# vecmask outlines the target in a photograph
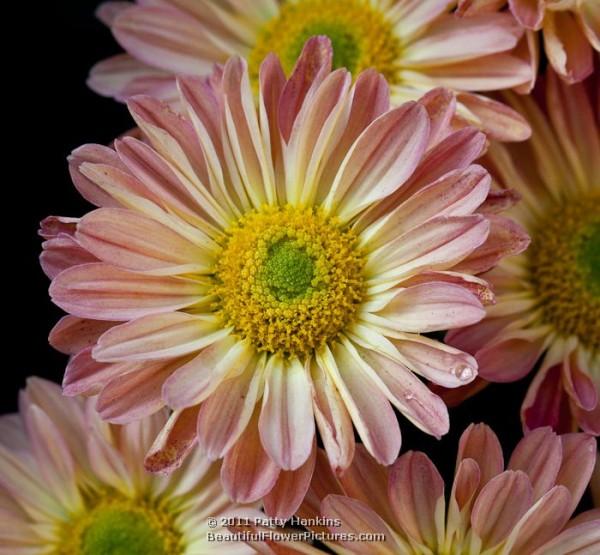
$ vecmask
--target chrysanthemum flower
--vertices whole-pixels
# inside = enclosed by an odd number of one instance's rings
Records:
[[[130,137],[115,142],[115,150],[91,144],[75,151],[71,160],[75,184],[87,199],[102,207],[78,221],[50,218],[42,227],[47,240],[41,262],[54,279],[49,291],[55,303],[70,313],[51,333],[51,343],[72,356],[63,385],[67,395],[100,391],[97,407],[103,418],[119,423],[146,416],[168,404],[175,412],[146,459],[147,467],[156,471],[176,467],[196,437],[211,459],[225,457],[222,474],[226,489],[237,501],[252,501],[274,490],[266,501],[268,510],[290,511],[301,501],[314,465],[315,418],[333,467],[347,468],[354,453],[353,423],[370,453],[383,464],[394,462],[401,444],[400,430],[392,405],[427,433],[439,436],[448,431],[447,407],[414,374],[451,388],[471,382],[478,371],[473,357],[419,334],[464,326],[480,320],[492,296],[485,282],[473,275],[491,268],[501,256],[524,249],[529,239],[509,219],[474,212],[488,208],[489,174],[471,162],[481,154],[486,137],[472,127],[453,132],[447,125],[453,114],[453,97],[441,90],[390,111],[386,80],[370,69],[353,80],[346,70],[331,71],[331,46],[325,38],[311,38],[288,82],[276,57],[270,55],[260,69],[260,101],[256,109],[245,61],[233,57],[211,80],[181,79],[179,85],[187,119],[147,96],[129,103],[135,120],[152,146]]]
[[[450,87],[459,93],[461,116],[482,125],[499,140],[525,140],[530,131],[526,123],[504,105],[470,92],[505,89],[529,82],[533,77],[531,66],[512,51],[525,31],[509,13],[492,13],[461,20],[451,13],[457,2],[443,0],[261,0],[251,1],[229,0],[161,0],[161,2],[108,2],[99,9],[98,15],[111,29],[116,39],[127,52],[99,63],[92,69],[89,85],[101,94],[123,99],[142,92],[174,102],[178,97],[173,74],[205,75],[210,73],[215,62],[224,63],[234,53],[248,59],[250,79],[257,82],[260,62],[272,51],[280,57],[285,73],[289,74],[306,40],[315,35],[326,35],[332,40],[334,49],[333,68],[346,67],[355,76],[371,66],[383,74],[390,85],[393,104],[415,99],[435,86]]]
[[[477,555],[481,553],[509,555],[543,555],[592,554],[600,552],[600,510],[591,510],[569,520],[587,486],[596,458],[596,443],[593,437],[581,433],[558,436],[548,428],[539,428],[526,435],[515,448],[505,470],[501,446],[493,432],[486,425],[470,425],[460,440],[453,486],[447,501],[444,492],[444,481],[435,466],[424,453],[411,451],[401,456],[390,469],[381,467],[359,449],[350,468],[340,476],[335,476],[322,453],[318,458],[313,483],[299,513],[305,519],[325,519],[333,525],[314,529],[316,533],[330,533],[325,542],[336,553],[415,555]],[[285,543],[286,553],[315,553],[301,544]],[[345,534],[349,541],[335,540],[335,535]],[[379,538],[361,542],[360,538]]]
[[[62,396],[59,385],[37,378],[30,378],[20,397],[20,413],[0,417],[0,555],[106,555],[111,554],[144,555],[193,555],[223,552],[221,548],[207,537],[208,517],[217,517],[218,526],[227,515],[254,517],[259,512],[251,508],[232,505],[220,485],[218,464],[209,462],[196,448],[182,467],[167,479],[144,472],[142,463],[145,452],[167,418],[165,410],[145,420],[121,426],[112,426],[99,419],[91,403]],[[231,543],[227,553],[253,553],[246,545]]]
[[[527,31],[534,73],[537,68],[539,59],[539,47],[538,30],[543,36],[543,46],[548,59],[553,68],[563,80],[569,83],[579,82],[589,76],[593,71],[593,50],[600,52],[600,2],[596,0],[508,0],[459,0],[458,14],[480,17],[508,5],[517,20]]]
[[[452,344],[473,353],[479,362],[480,376],[490,381],[505,382],[519,379],[528,373],[542,357],[542,362],[523,405],[522,416],[526,429],[548,424],[560,431],[570,431],[579,427],[590,433],[600,434],[600,407],[597,402],[600,383],[600,142],[598,107],[587,94],[586,85],[596,96],[599,87],[591,82],[568,87],[551,72],[547,76],[545,110],[530,98],[513,98],[512,102],[532,123],[534,134],[531,140],[514,149],[493,144],[489,152],[489,164],[500,184],[513,187],[524,197],[511,213],[530,233],[533,245],[525,253],[504,262],[485,276],[493,285],[497,301],[495,306],[489,308],[486,319],[477,326],[450,332],[447,340]]]

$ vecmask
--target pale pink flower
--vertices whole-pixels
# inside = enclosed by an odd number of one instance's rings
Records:
[[[353,80],[346,69],[331,71],[331,46],[325,38],[312,38],[288,81],[274,54],[261,65],[259,104],[256,108],[245,61],[234,57],[209,80],[182,77],[178,82],[187,116],[178,115],[152,97],[136,97],[128,105],[148,143],[129,137],[115,142],[115,150],[92,144],[76,150],[70,160],[75,185],[88,200],[101,207],[79,220],[49,218],[41,228],[46,241],[41,263],[53,280],[50,290],[53,301],[69,313],[51,332],[50,343],[72,356],[63,382],[66,395],[99,392],[97,407],[102,417],[117,424],[145,417],[167,405],[175,411],[146,458],[147,467],[158,472],[176,467],[197,439],[212,460],[224,457],[222,477],[226,489],[236,501],[252,501],[269,494],[264,503],[271,513],[291,514],[304,496],[315,460],[315,420],[333,467],[347,468],[355,450],[353,423],[369,452],[383,465],[395,461],[401,445],[400,430],[392,405],[425,432],[441,437],[449,427],[447,407],[415,374],[450,388],[469,383],[478,372],[473,357],[419,334],[460,327],[479,321],[493,296],[477,274],[493,267],[501,257],[525,249],[529,238],[511,221],[488,212],[489,175],[472,161],[482,154],[486,136],[472,127],[454,131],[447,125],[454,112],[454,97],[442,89],[391,110],[384,77],[369,69]]]
[[[596,443],[594,438],[583,433],[558,436],[548,428],[539,428],[529,433],[518,443],[505,468],[501,445],[492,430],[484,424],[470,425],[460,439],[453,485],[446,501],[444,482],[436,467],[424,453],[411,451],[404,454],[389,469],[378,465],[362,449],[358,450],[351,466],[341,475],[334,475],[324,455],[320,452],[311,488],[297,515],[305,522],[318,519],[332,525],[312,527],[316,538],[322,538],[335,554],[446,555],[477,555],[484,553],[503,555],[543,555],[592,554],[600,552],[600,510],[594,509],[569,520],[589,482],[596,457]],[[320,553],[305,544],[284,542],[279,545],[259,545],[261,553]],[[344,535],[349,540],[336,540],[336,535]]]
[[[19,399],[20,413],[0,416],[0,555],[90,554],[127,553],[131,555],[188,555],[222,553],[222,547],[207,536],[207,518],[218,517],[216,532],[223,531],[224,518],[234,516],[254,518],[261,514],[256,509],[233,505],[223,491],[219,479],[219,464],[211,462],[195,448],[185,464],[167,479],[147,473],[143,469],[143,455],[168,418],[164,410],[144,420],[122,426],[113,426],[99,419],[92,402],[62,396],[59,385],[37,378],[30,378]],[[227,553],[248,555],[254,551],[241,543],[230,543]]]
[[[600,148],[598,82],[592,80],[569,87],[550,71],[545,88],[540,82],[540,93],[545,92],[545,103],[537,103],[531,98],[513,96],[510,103],[532,122],[534,133],[530,141],[507,148],[498,144],[491,145],[486,162],[501,186],[510,186],[521,194],[523,200],[508,212],[528,230],[533,240],[529,251],[503,262],[495,269],[485,275],[495,290],[497,303],[488,309],[486,319],[476,326],[449,332],[448,342],[473,354],[478,359],[480,376],[492,382],[509,382],[523,378],[541,359],[541,365],[532,383],[522,408],[523,425],[528,429],[549,424],[559,431],[573,431],[578,427],[596,435],[600,433],[600,288],[599,263],[600,241]]]
[[[211,73],[214,62],[223,63],[234,53],[248,59],[251,79],[257,81],[259,65],[268,53],[274,52],[281,58],[285,73],[289,74],[304,43],[312,35],[328,35],[334,46],[334,67],[347,67],[355,76],[370,67],[383,74],[390,85],[392,101],[395,105],[416,99],[432,88],[442,86],[455,90],[460,100],[458,121],[466,119],[484,127],[492,136],[500,140],[525,140],[531,132],[526,122],[503,104],[472,92],[512,88],[529,82],[535,77],[526,55],[514,51],[525,31],[509,13],[482,14],[463,20],[452,14],[457,2],[444,0],[162,0],[155,2],[140,0],[136,3],[108,2],[99,7],[98,15],[111,29],[117,41],[127,52],[99,63],[92,69],[89,84],[96,92],[122,100],[139,93],[148,93],[174,103],[178,98],[173,74],[204,75]]]
[[[569,83],[576,83],[588,77],[594,70],[594,50],[600,53],[600,2],[596,0],[507,0],[459,0],[458,13],[464,16],[475,16],[480,17],[508,6],[518,22],[527,30],[527,40],[530,58],[533,71],[531,85],[535,82],[535,77],[539,63],[540,49],[540,41],[539,34],[543,35],[543,48],[552,67],[563,80]]]

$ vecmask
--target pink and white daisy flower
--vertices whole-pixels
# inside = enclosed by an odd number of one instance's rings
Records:
[[[146,467],[159,472],[176,467],[197,440],[212,460],[223,457],[222,478],[227,491],[236,501],[250,502],[267,495],[265,505],[270,513],[293,514],[307,489],[315,459],[315,419],[332,465],[343,470],[351,463],[355,446],[353,424],[369,452],[383,465],[395,461],[402,441],[393,405],[424,432],[440,437],[449,427],[447,407],[416,375],[451,388],[468,384],[478,372],[474,357],[420,334],[466,326],[481,319],[492,296],[485,282],[475,275],[493,267],[501,257],[525,249],[529,237],[510,220],[488,213],[489,174],[472,161],[482,154],[486,136],[472,127],[454,131],[448,125],[454,112],[455,99],[443,89],[391,110],[385,78],[370,69],[353,80],[347,69],[331,70],[332,47],[325,38],[310,39],[288,81],[274,54],[261,65],[259,103],[256,108],[245,61],[234,57],[210,79],[183,78],[178,81],[186,116],[178,115],[155,99],[143,96],[129,101],[130,110],[148,143],[129,137],[115,141],[115,149],[90,144],[74,151],[70,163],[78,191],[100,208],[80,219],[50,218],[41,227],[46,239],[41,262],[53,280],[50,290],[53,301],[69,313],[51,332],[50,343],[72,356],[63,382],[66,395],[99,392],[97,407],[102,417],[117,424],[148,416],[167,404],[174,412],[146,458]]]
[[[460,439],[453,485],[447,502],[444,493],[444,481],[431,460],[422,452],[406,452],[389,469],[378,465],[360,449],[350,467],[340,476],[333,473],[324,456],[320,452],[311,488],[298,514],[306,522],[319,518],[329,525],[312,528],[316,538],[323,537],[328,547],[336,554],[453,555],[543,555],[594,554],[600,551],[600,510],[594,509],[569,520],[588,484],[596,457],[596,443],[593,437],[583,433],[558,436],[548,428],[539,428],[526,435],[515,448],[505,469],[501,445],[492,430],[483,424],[468,427]],[[287,543],[259,546],[262,553],[278,553],[281,546],[287,554],[320,552],[306,545]]]
[[[519,23],[526,29],[533,72],[533,84],[539,61],[540,48],[538,34],[543,35],[543,44],[546,55],[555,72],[565,81],[572,84],[587,78],[594,70],[594,50],[600,53],[600,2],[596,0],[507,0],[459,0],[458,13],[467,16],[480,16],[503,8],[507,5]]]
[[[511,88],[531,81],[535,77],[527,58],[513,52],[525,31],[509,13],[484,14],[460,20],[452,12],[457,2],[445,0],[264,0],[251,1],[229,0],[171,0],[149,1],[140,0],[136,3],[106,2],[97,13],[111,29],[117,41],[127,52],[99,63],[92,70],[88,84],[100,94],[125,99],[135,94],[146,93],[173,102],[178,100],[174,74],[205,75],[210,74],[214,63],[225,63],[229,57],[236,54],[248,59],[250,78],[257,83],[260,63],[271,52],[277,53],[288,76],[305,41],[313,35],[327,35],[334,45],[334,68],[345,67],[355,76],[371,67],[384,75],[390,86],[392,102],[397,105],[416,98],[435,87],[449,87],[457,92],[460,102],[460,118],[481,125],[498,140],[525,140],[531,131],[525,121],[504,105],[472,92]]]
[[[487,163],[500,185],[513,187],[522,195],[522,201],[508,212],[528,230],[532,238],[531,248],[523,254],[500,263],[498,267],[485,275],[495,290],[497,303],[488,309],[486,319],[476,326],[449,332],[448,342],[473,354],[479,362],[480,377],[493,382],[508,382],[523,378],[541,359],[541,365],[532,383],[522,408],[522,417],[526,429],[549,424],[559,431],[571,431],[579,427],[592,434],[600,434],[600,273],[600,128],[597,98],[598,84],[592,80],[568,87],[552,72],[548,73],[546,87],[540,86],[540,92],[545,91],[545,105],[536,103],[532,98],[512,97],[511,104],[531,121],[534,133],[531,140],[514,148],[496,144],[489,149]]]
[[[208,517],[217,517],[217,524],[234,515],[251,518],[261,514],[255,508],[234,506],[223,491],[219,479],[219,464],[211,462],[195,448],[185,464],[167,479],[143,471],[144,454],[167,419],[166,411],[161,411],[145,420],[115,427],[102,421],[93,408],[92,402],[64,397],[56,384],[32,377],[19,397],[20,413],[0,417],[0,555],[102,555],[120,553],[131,555],[188,555],[222,553],[222,547],[208,540]],[[243,543],[230,543],[227,553],[243,555],[255,552]]]

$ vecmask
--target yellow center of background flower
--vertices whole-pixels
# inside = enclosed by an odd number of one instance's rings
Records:
[[[314,35],[327,35],[333,44],[333,68],[346,67],[354,76],[368,68],[373,67],[385,76],[388,82],[396,83],[398,70],[397,61],[401,53],[400,43],[393,30],[392,26],[381,11],[373,7],[368,0],[297,0],[283,2],[278,16],[270,21],[260,30],[257,42],[249,57],[250,74],[256,81],[261,61],[270,53],[275,52],[279,57],[285,71],[289,75],[306,41]]]
[[[51,555],[180,555],[184,552],[181,534],[174,525],[174,515],[157,504],[144,499],[129,499],[115,492],[107,492],[90,500],[85,512],[66,524],[61,531],[61,541],[59,547]]]
[[[246,214],[230,229],[216,269],[217,284],[213,293],[219,297],[214,308],[221,314],[225,326],[231,326],[240,337],[249,339],[258,350],[290,356],[302,356],[337,336],[351,322],[363,296],[363,258],[356,246],[356,237],[351,230],[341,228],[335,220],[327,218],[312,208],[302,209],[288,207],[268,207]]]
[[[532,245],[529,251],[529,265],[532,284],[546,323],[550,324],[563,336],[576,335],[582,344],[596,351],[600,346],[600,195],[593,195],[575,202],[568,202],[557,208],[542,221],[532,235]]]

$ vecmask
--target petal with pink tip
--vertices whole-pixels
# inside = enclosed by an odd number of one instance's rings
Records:
[[[485,424],[471,424],[463,433],[460,439],[457,457],[457,468],[461,461],[468,458],[473,459],[478,465],[481,473],[479,490],[493,478],[503,471],[504,465],[503,454],[501,446],[495,433]]]
[[[310,484],[315,466],[317,449],[316,442],[313,442],[312,450],[310,455],[304,463],[297,470],[282,470],[272,490],[263,498],[264,509],[267,515],[272,518],[278,518],[283,520],[287,520],[295,514],[305,497]]]
[[[213,264],[210,256],[205,249],[193,243],[162,224],[146,216],[127,209],[113,208],[103,208],[87,214],[78,225],[76,237],[83,247],[104,262],[128,270],[149,272],[160,275],[191,273],[205,273],[210,271]]]
[[[63,394],[69,397],[84,394],[93,394],[98,393],[103,386],[114,378],[132,369],[132,365],[127,363],[115,364],[97,362],[91,355],[91,346],[81,351],[71,358],[66,368],[62,384],[63,388]]]
[[[329,372],[343,400],[355,426],[365,446],[378,462],[385,465],[389,465],[396,459],[401,443],[400,429],[395,415],[389,401],[380,387],[366,372],[365,363],[361,366],[358,361],[360,358],[356,352],[353,357],[348,350],[348,346],[337,343],[332,346],[332,351],[325,347],[317,353],[317,359],[320,366]]]
[[[78,265],[96,262],[99,260],[95,256],[82,247],[78,241],[74,238],[65,234],[61,234],[56,237],[42,243],[42,253],[40,256],[40,264],[45,274],[51,279],[53,279],[64,270]]]
[[[78,317],[105,320],[128,320],[146,315],[168,312],[189,306],[203,299],[205,286],[197,282],[177,278],[140,275],[101,263],[92,263],[73,267],[62,272],[55,278],[50,287],[50,294],[54,303],[66,311]]]
[[[581,365],[582,362],[578,356],[578,350],[573,350],[565,359],[563,363],[563,384],[570,397],[579,407],[585,411],[591,411],[598,405],[598,394],[597,387],[592,378]]]
[[[150,315],[112,328],[102,335],[93,350],[93,355],[96,360],[106,362],[163,359],[173,358],[198,351],[230,334],[230,330],[221,328],[220,323],[211,317],[197,316],[179,312],[174,312],[165,314]]]
[[[384,325],[397,331],[404,332],[424,333],[462,327],[480,321],[485,315],[485,311],[477,297],[461,286],[449,283],[437,282],[432,282],[424,284],[416,285],[400,290],[388,304],[383,309],[376,313],[377,317],[384,320]]]
[[[531,506],[533,497],[532,487],[528,477],[524,472],[508,470],[493,478],[483,487],[474,504],[471,516],[471,524],[473,531],[482,541],[483,550],[496,546],[506,539],[514,527]]]
[[[468,60],[512,49],[522,34],[522,30],[511,15],[504,13],[493,13],[460,19],[449,15],[441,17],[428,29],[426,34],[409,45],[403,53],[403,64],[414,67],[431,65],[433,66]]]
[[[401,529],[418,544],[426,545],[435,551],[438,544],[442,539],[440,525],[444,519],[444,482],[436,468],[425,454],[411,451],[401,456],[391,469],[389,484],[389,496],[396,519],[400,524]]]
[[[330,73],[333,53],[330,40],[323,36],[316,36],[311,38],[306,42],[289,79],[284,86],[281,96],[278,116],[281,133],[284,141],[288,141],[296,118],[306,98],[310,98],[325,77]]]
[[[354,456],[355,448],[354,432],[352,426],[352,421],[342,399],[326,369],[322,368],[316,361],[311,361],[311,381],[313,389],[313,408],[318,429],[331,466],[335,470],[345,470],[350,464]]]
[[[511,456],[508,466],[509,470],[521,470],[528,474],[533,487],[534,501],[536,501],[549,491],[555,483],[562,461],[562,447],[560,438],[548,427],[536,429],[530,432],[518,443]]]
[[[458,95],[459,102],[478,118],[483,125],[490,138],[503,142],[510,141],[523,141],[527,139],[531,136],[531,128],[526,119],[517,111],[502,103],[481,95],[465,92]]]
[[[208,74],[211,69],[211,61],[223,61],[224,53],[215,47],[202,31],[202,26],[198,21],[182,12],[158,7],[133,7],[119,15],[113,23],[112,30],[115,37],[123,47],[134,56],[147,64],[171,72],[190,74]]]
[[[560,437],[562,444],[563,455],[561,467],[556,479],[556,483],[567,487],[571,494],[571,512],[575,510],[591,478],[596,460],[597,454],[597,446],[595,438],[587,434],[581,433],[572,433],[561,435]]]
[[[548,10],[544,23],[544,39],[545,51],[554,70],[567,82],[571,84],[581,81],[591,74],[594,68],[593,51],[578,23],[576,14],[569,10],[557,11]]]
[[[161,393],[164,382],[174,371],[179,361],[145,361],[139,369],[116,376],[105,385],[97,399],[96,409],[103,419],[115,424],[125,424],[151,415],[157,412],[165,406]]]
[[[260,437],[264,448],[275,463],[284,470],[294,470],[302,466],[310,454],[315,434],[315,429],[311,398],[311,386],[308,371],[297,358],[286,360],[276,353],[268,359],[266,370],[265,388],[259,422]]]
[[[588,555],[592,555],[600,550],[600,519],[596,519],[567,529],[551,540],[536,550],[532,555],[563,555],[567,554]]]
[[[358,536],[362,534],[377,534],[384,538],[384,541],[362,542],[360,550],[361,555],[380,555],[384,553],[408,553],[405,546],[397,535],[392,534],[386,523],[370,507],[359,501],[345,496],[330,494],[323,501],[321,505],[321,512],[324,518],[341,521],[341,526],[330,526],[331,533]],[[341,545],[351,552],[356,550],[355,542],[349,541],[339,541]]]
[[[570,494],[564,486],[555,486],[542,496],[520,520],[509,535],[504,546],[503,553],[531,553],[537,548],[556,536],[562,529],[568,520],[570,515],[569,507],[570,503]]]
[[[181,466],[186,456],[196,443],[196,426],[198,411],[198,407],[191,408],[173,412],[150,448],[144,460],[144,466],[147,471],[154,473],[169,474]]]
[[[240,375],[224,380],[208,398],[202,402],[198,418],[198,440],[201,447],[210,459],[222,458],[229,450],[242,433],[251,418],[256,403],[262,392],[264,359],[254,359]]]
[[[462,386],[472,381],[477,375],[477,365],[473,357],[454,348],[432,339],[418,335],[405,334],[399,339],[394,339],[393,342],[405,363],[411,370],[437,384],[450,388]]]
[[[280,473],[280,469],[277,465],[268,455],[262,446],[258,428],[258,409],[234,446],[225,456],[221,470],[221,480],[225,491],[237,503],[249,503],[254,502],[268,494],[275,485]]]
[[[489,228],[489,220],[479,215],[458,217],[440,217],[432,219],[400,236],[369,255],[365,268],[366,275],[378,280],[406,278],[424,270],[449,269],[465,258],[486,240]]]
[[[225,335],[220,337],[204,348],[193,359],[181,366],[165,381],[162,393],[163,397],[168,405],[176,410],[199,404],[215,391],[228,375],[233,376],[239,375],[250,365],[255,353],[254,348],[248,340],[240,341],[232,335]]]
[[[61,318],[52,329],[49,336],[49,342],[54,348],[63,353],[73,355],[95,344],[97,340],[102,334],[113,326],[117,324],[117,322],[94,320],[67,315]]]
[[[347,154],[333,183],[324,205],[329,210],[337,207],[336,214],[344,221],[348,220],[370,205],[392,194],[411,176],[424,154],[429,135],[429,119],[423,106],[415,103],[407,103],[384,114],[371,123],[361,134]]]
[[[490,231],[486,241],[452,269],[456,271],[474,274],[480,274],[493,268],[502,258],[518,254],[524,251],[530,245],[530,237],[524,228],[511,219],[493,214],[487,214],[487,218],[490,223]]]
[[[374,351],[360,350],[362,358],[371,366],[387,387],[390,393],[390,400],[406,418],[422,430],[438,438],[447,433],[449,428],[449,418],[447,408],[443,401],[436,395],[407,368],[399,363]]]
[[[361,501],[366,504],[388,523],[392,524],[396,521],[389,501],[388,490],[388,479],[389,475],[388,468],[377,463],[362,444],[358,444],[352,463],[348,468],[338,475],[338,479],[344,491],[347,496]]]
[[[509,7],[518,22],[525,27],[534,30],[539,30],[543,22],[545,7],[543,0],[509,0]]]

